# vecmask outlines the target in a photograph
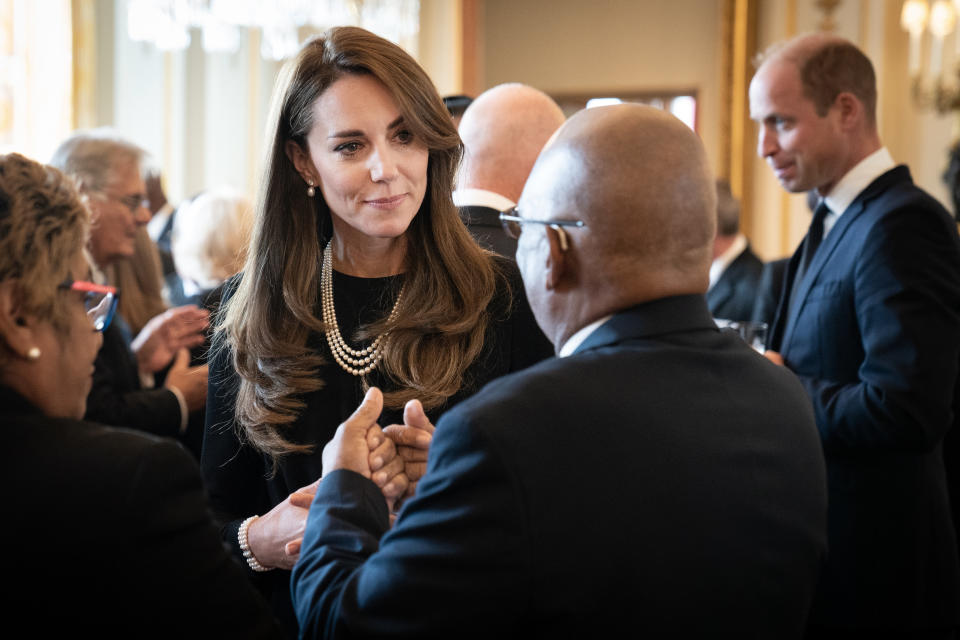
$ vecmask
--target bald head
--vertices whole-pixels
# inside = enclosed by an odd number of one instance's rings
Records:
[[[458,178],[458,189],[470,188],[483,189],[497,193],[515,202],[519,199],[523,186],[538,155],[546,142],[564,121],[563,112],[555,102],[543,92],[523,84],[504,84],[493,88],[478,96],[465,111],[459,126],[459,133],[466,149]]]
[[[584,110],[569,119],[542,153],[531,174],[520,201],[521,216],[548,220],[580,219],[586,227],[568,231],[570,248],[562,252],[556,248],[557,231],[524,227],[517,254],[532,305],[547,334],[560,342],[589,321],[642,302],[675,295],[705,293],[716,225],[716,189],[701,140],[685,124],[661,110],[632,103]],[[548,244],[551,251],[547,279],[537,275]],[[544,280],[550,295],[542,295],[540,280]]]

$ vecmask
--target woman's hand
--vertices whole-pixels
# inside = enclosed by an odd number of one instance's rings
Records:
[[[419,400],[411,400],[405,405],[403,417],[405,423],[401,425],[390,425],[382,431],[396,446],[399,457],[403,459],[405,473],[409,483],[404,496],[409,497],[414,495],[418,481],[425,473],[429,448],[435,428],[426,415]]]
[[[209,324],[209,312],[194,305],[186,305],[171,309],[150,319],[132,342],[131,347],[136,356],[138,367],[141,372],[149,374],[159,371],[168,365],[180,349],[188,349],[203,343],[205,330]]]
[[[292,569],[299,557],[301,543],[309,507],[317,488],[318,480],[293,493],[264,515],[250,523],[247,533],[247,540],[251,551],[260,564],[268,568]]]

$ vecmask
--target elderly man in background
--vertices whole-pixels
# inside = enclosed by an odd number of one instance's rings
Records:
[[[764,265],[752,250],[747,239],[740,231],[740,204],[732,194],[729,183],[724,180],[717,180],[717,234],[713,244],[713,261],[710,268],[710,286],[706,295],[707,304],[714,317],[737,321],[750,320],[757,297],[760,277]]]
[[[86,419],[106,424],[126,426],[165,436],[184,436],[190,413],[205,407],[207,367],[189,367],[189,348],[204,341],[203,332],[208,323],[208,313],[192,305],[169,310],[151,319],[134,338],[121,317],[117,317],[107,330],[95,364],[94,383],[87,404]],[[100,281],[110,281],[111,267],[119,261],[133,257],[137,233],[150,219],[141,172],[143,150],[110,130],[79,131],[60,144],[50,163],[73,178],[90,209],[92,226],[88,248]]]
[[[484,247],[513,259],[517,241],[503,232],[498,214],[515,206],[536,159],[546,142],[564,121],[565,117],[558,105],[547,94],[528,86],[514,83],[496,86],[477,97],[466,110],[459,125],[459,132],[465,148],[464,158],[458,175],[457,188],[453,195],[454,201],[461,210],[461,217],[477,241]]]
[[[800,638],[825,548],[826,473],[809,402],[795,376],[763,359],[732,333],[718,330],[704,301],[715,228],[715,191],[704,148],[695,133],[668,113],[638,104],[587,109],[570,118],[540,156],[520,199],[519,215],[505,215],[513,235],[520,236],[517,257],[533,312],[561,355],[495,381],[442,417],[437,425],[425,476],[389,532],[387,502],[370,478],[369,443],[378,439],[382,394],[374,388],[324,451],[324,474],[311,508],[291,587],[303,637],[616,637],[677,637]],[[427,435],[407,424],[410,440]],[[422,413],[413,399],[404,416]]]
[[[751,117],[759,123],[758,151],[787,191],[798,193],[815,188],[821,197],[807,235],[788,265],[782,297],[770,336],[768,357],[796,373],[811,400],[829,468],[829,556],[811,614],[810,638],[954,638],[960,615],[960,568],[942,458],[943,435],[954,425],[960,350],[960,242],[953,219],[938,202],[913,184],[908,167],[896,165],[879,138],[876,120],[876,83],[872,63],[857,47],[844,39],[811,33],[768,50],[750,85]]]

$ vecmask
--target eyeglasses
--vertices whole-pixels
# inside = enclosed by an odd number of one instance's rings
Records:
[[[84,294],[83,300],[86,313],[92,324],[95,331],[102,332],[110,325],[118,304],[119,294],[115,287],[102,285],[87,281],[76,281],[70,279],[59,285],[59,289],[79,291]]]
[[[505,211],[501,211],[499,217],[504,230],[512,239],[519,239],[522,231],[522,225],[526,223],[543,224],[559,232],[561,249],[565,252],[568,248],[568,243],[565,232],[563,232],[562,227],[571,227],[582,228],[586,226],[582,220],[544,220],[528,218],[524,218],[518,215],[520,212],[518,207],[513,207]]]
[[[128,209],[131,214],[135,214],[140,207],[149,208],[149,200],[140,194],[136,194],[125,196],[118,196],[105,191],[94,192],[103,198],[113,200],[121,204]]]

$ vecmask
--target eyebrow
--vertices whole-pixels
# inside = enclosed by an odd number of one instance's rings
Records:
[[[329,139],[342,138],[359,137],[363,136],[364,132],[360,130],[346,130],[344,131],[336,132],[327,137]],[[403,114],[401,115],[388,125],[387,130],[392,130],[403,124],[404,120]]]

